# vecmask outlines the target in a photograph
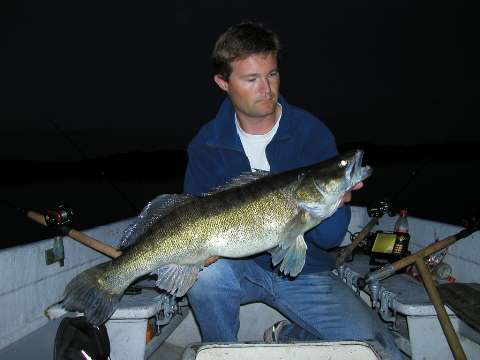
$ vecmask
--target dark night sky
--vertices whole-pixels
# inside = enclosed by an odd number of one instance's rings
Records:
[[[151,2],[72,0],[41,1],[0,1],[0,160],[73,161],[112,154],[169,149],[183,150],[201,125],[214,116],[224,94],[213,84],[209,56],[215,39],[230,25],[245,20],[259,20],[280,34],[284,47],[281,63],[282,93],[290,103],[305,108],[322,119],[333,131],[341,148],[360,143],[369,145],[371,159],[386,153],[381,146],[400,146],[391,161],[384,158],[378,171],[357,199],[363,204],[375,196],[394,192],[408,182],[413,170],[422,173],[402,195],[403,203],[419,215],[452,222],[465,210],[478,209],[479,197],[478,186],[473,175],[480,165],[479,131],[478,20],[471,2],[407,1],[297,1],[293,2],[246,0],[231,2],[217,0],[199,1]],[[135,173],[136,179],[123,184],[139,208],[159,191],[157,178],[148,178],[149,168],[133,168],[131,163],[117,173]],[[40,187],[19,185],[21,190],[5,187],[10,199],[46,209],[48,200],[60,198],[58,186]],[[77,178],[71,169],[67,175],[78,193],[86,199],[94,196],[98,205],[107,202],[99,197],[106,189]],[[9,184],[28,179],[31,164],[8,170],[16,176]],[[158,160],[152,159],[159,178],[172,166],[159,156]],[[125,213],[118,212],[112,217],[83,222],[83,227],[125,217]],[[80,155],[64,137],[69,136],[85,155]],[[62,196],[68,200],[72,190],[66,188]],[[178,191],[178,184],[170,186],[169,191]],[[403,159],[402,149],[412,150]],[[62,136],[55,130],[54,123],[61,128]],[[43,199],[32,199],[41,191]],[[110,186],[111,204],[115,195]],[[117,210],[127,205],[113,205]],[[456,145],[468,142],[467,148]],[[447,214],[453,207],[456,214]],[[177,160],[177,167],[185,164]]]
[[[29,158],[68,159],[75,156],[71,149],[57,150],[65,145],[53,129],[50,120],[54,121],[77,141],[91,157],[98,154],[167,148],[183,148],[199,127],[214,115],[223,95],[211,80],[209,56],[214,40],[228,25],[247,19],[260,20],[280,34],[285,49],[282,61],[282,92],[290,102],[305,108],[323,119],[337,136],[338,143],[367,142],[378,144],[416,144],[438,142],[478,141],[478,112],[474,104],[478,96],[478,76],[474,72],[479,59],[475,52],[477,36],[473,10],[462,2],[406,1],[345,1],[336,3],[312,1],[280,2],[276,1],[208,2],[185,1],[148,3],[80,1],[50,1],[46,3],[26,0],[2,2],[1,36],[2,68],[0,115],[2,121],[1,158]],[[56,150],[48,148],[54,142]]]

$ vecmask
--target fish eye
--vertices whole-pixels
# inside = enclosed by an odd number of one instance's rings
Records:
[[[339,164],[340,167],[346,167],[348,163],[346,160],[341,160]]]

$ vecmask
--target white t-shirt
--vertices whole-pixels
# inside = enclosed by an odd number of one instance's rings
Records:
[[[266,134],[257,135],[246,133],[240,126],[236,114],[235,115],[235,120],[237,132],[240,138],[243,147],[250,164],[251,169],[252,171],[259,170],[270,171],[270,166],[267,159],[265,149],[276,133],[278,129],[282,114],[282,109],[280,103],[280,113],[278,119],[272,129]]]

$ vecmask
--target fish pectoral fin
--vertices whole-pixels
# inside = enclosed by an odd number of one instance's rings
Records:
[[[288,250],[288,248],[282,248],[279,246],[275,247],[275,248],[268,250],[272,257],[272,264],[275,266],[277,266],[283,259]]]
[[[303,237],[303,234],[298,234],[288,247],[277,246],[277,247],[269,251],[272,255],[272,262],[274,266],[275,266],[281,262],[280,267],[280,271],[287,275],[295,277],[301,272],[305,263],[306,254],[307,246]]]
[[[311,215],[306,211],[302,209],[294,218],[290,220],[281,233],[278,246],[270,250],[274,267],[280,263],[280,271],[286,275],[297,276],[303,268],[305,261],[307,246],[303,237],[303,233],[308,229],[308,225]]]
[[[200,270],[202,266],[200,265],[186,265],[168,264],[170,265],[163,266],[156,271],[158,278],[156,282],[156,286],[175,296],[180,297],[184,295],[197,279]]]

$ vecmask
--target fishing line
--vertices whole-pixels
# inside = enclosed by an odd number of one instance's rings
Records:
[[[393,202],[412,184],[417,177],[420,172],[426,168],[426,166],[430,164],[435,158],[431,152],[422,163],[412,170],[410,176],[402,187],[401,187],[389,198],[385,198],[389,201]],[[440,138],[439,144],[444,144],[448,143],[451,136],[447,133],[446,135]]]
[[[411,171],[410,176],[404,184],[404,185],[399,188],[392,196],[386,198],[388,202],[392,203],[410,186],[414,181],[420,172],[425,169],[426,166],[432,161],[432,157],[430,155],[423,163],[419,165]]]
[[[92,165],[93,170],[95,170],[98,175],[106,181],[129,206],[134,213],[134,214],[138,214],[139,210],[129,198],[106,174],[103,170],[97,167]],[[84,160],[88,160],[88,156],[84,151],[71,137],[67,135],[55,121],[51,119],[43,117],[56,131],[59,135],[67,141],[70,145],[80,156]]]
[[[4,205],[9,208],[19,212],[25,215],[27,212],[27,210],[18,206],[11,202],[3,198],[0,198],[0,203]]]

